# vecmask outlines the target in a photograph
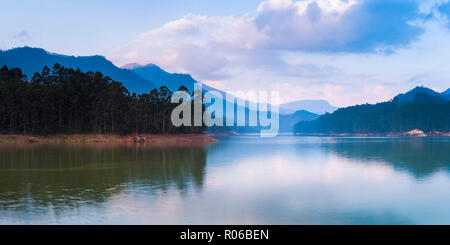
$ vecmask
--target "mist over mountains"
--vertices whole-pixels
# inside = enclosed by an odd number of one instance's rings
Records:
[[[79,69],[84,72],[91,71],[100,73],[122,83],[130,92],[139,94],[150,92],[152,89],[164,86],[168,87],[171,91],[176,91],[180,86],[184,86],[192,92],[194,83],[201,83],[188,74],[170,73],[153,64],[142,65],[137,63],[133,63],[118,67],[104,57],[99,55],[91,56],[71,56],[52,53],[40,48],[23,47],[4,51],[0,51],[0,67],[5,65],[9,68],[19,67],[26,76],[31,79],[34,73],[39,72],[46,66],[52,68],[56,62],[65,67],[75,69]],[[285,115],[292,114],[300,110],[305,110],[319,115],[328,112],[333,112],[336,108],[323,100],[301,100],[280,105],[280,114]],[[217,91],[224,97],[225,92],[202,83],[203,90],[208,91]]]
[[[299,109],[297,108],[302,108],[302,110],[304,110],[317,114],[322,115],[320,114],[330,113],[334,112],[337,108],[337,107],[330,105],[328,101],[324,100],[299,100],[301,101],[296,101],[283,104],[280,105],[280,114],[285,115],[294,113]]]
[[[338,109],[324,100],[306,100],[296,101],[280,105],[280,132],[291,132],[296,124],[296,132],[323,133],[382,133],[418,129],[426,131],[446,131],[450,126],[450,111],[449,107],[450,95],[450,89],[440,93],[425,87],[417,87],[407,92],[396,96],[391,101],[370,105],[359,105]],[[84,72],[91,71],[100,73],[122,83],[131,93],[147,93],[156,88],[165,86],[172,91],[177,91],[182,85],[192,91],[195,83],[200,83],[188,74],[170,73],[153,64],[141,65],[136,63],[128,64],[120,68],[102,56],[71,56],[51,53],[39,48],[22,47],[0,52],[0,66],[6,66],[10,68],[19,67],[30,80],[36,72],[41,72],[44,66],[51,68],[56,63],[68,68],[79,69]],[[222,96],[226,94],[222,91],[203,84],[204,91],[218,91]],[[244,127],[237,131],[249,132],[258,127],[252,129]],[[246,106],[246,112],[249,113],[248,100]]]

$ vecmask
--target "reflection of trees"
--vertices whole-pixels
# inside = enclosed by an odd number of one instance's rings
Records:
[[[174,187],[183,192],[187,191],[190,187],[202,188],[206,164],[206,150],[200,147],[186,148],[153,148],[141,146],[123,146],[119,147],[105,146],[62,146],[34,145],[22,147],[9,147],[1,146],[0,151],[0,208],[26,209],[32,207],[46,207],[51,206],[56,209],[67,206],[77,206],[88,203],[96,204],[104,202],[107,198],[129,188],[138,188],[142,191],[167,191]]]
[[[412,173],[415,177],[422,178],[443,169],[448,169],[450,165],[450,141],[442,139],[424,138],[419,138],[415,139],[401,139],[379,140],[355,139],[349,139],[346,141],[333,144],[325,144],[324,147],[329,148],[334,153],[347,158],[365,161],[372,160],[385,162],[399,169],[405,169]]]

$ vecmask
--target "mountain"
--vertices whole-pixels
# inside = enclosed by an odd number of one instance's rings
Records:
[[[303,110],[299,110],[291,114],[285,115],[280,115],[280,121],[279,119],[280,125],[279,132],[282,133],[290,133],[294,132],[294,127],[298,122],[305,121],[311,121],[316,119],[320,116],[318,114],[312,113],[308,111]]]
[[[295,112],[300,110],[304,110],[317,114],[322,115],[320,114],[330,113],[334,112],[337,108],[329,104],[329,102],[325,100],[299,100],[301,101],[296,101],[280,105],[280,114],[284,115],[289,114],[295,113]]]
[[[295,132],[305,134],[380,134],[384,135],[389,134],[403,134],[407,132],[413,132],[416,134],[428,134],[437,135],[450,132],[450,101],[441,94],[434,91],[428,88],[418,87],[406,93],[398,95],[390,101],[380,103],[373,105],[368,104],[352,106],[339,109],[333,113],[320,116],[318,119],[310,122],[300,122],[295,125]]]
[[[166,86],[172,91],[178,90],[181,86],[185,86],[188,90],[192,92],[195,83],[200,83],[195,80],[188,74],[170,73],[153,64],[149,64],[144,66],[137,64],[129,64],[121,68],[127,68],[144,78],[153,81],[157,87]],[[318,115],[304,111],[298,112],[294,111],[285,116],[280,114],[280,132],[293,132],[293,128],[296,123],[303,120],[311,120],[311,117],[315,119]],[[227,130],[239,133],[255,133],[260,131],[262,127],[256,126],[246,126],[244,127],[232,127],[227,129],[214,127],[209,130],[211,132],[222,132]],[[232,116],[226,114],[226,96],[224,92],[206,85],[202,84],[203,89],[205,92],[210,91],[214,91],[218,92],[222,95],[224,116],[223,119],[225,122],[227,117]],[[245,124],[248,125],[248,118],[251,112],[250,108],[251,108],[250,104],[254,105],[252,102],[246,101],[244,110],[246,114],[246,119]],[[234,125],[238,125],[236,112],[242,107],[240,105],[235,105]]]
[[[304,110],[300,110],[291,114],[285,115],[279,115],[279,128],[278,133],[294,133],[294,127],[298,122],[305,121],[311,121],[316,119],[320,116],[318,115]],[[260,133],[262,129],[267,129],[270,127],[261,127],[258,122],[258,126],[248,126],[249,122],[249,116],[252,111],[246,107],[245,109],[246,116],[245,121],[245,126],[220,127],[212,127],[208,129],[208,133],[221,133],[230,132],[242,134],[255,133]],[[235,112],[235,126],[237,121],[236,117],[237,117]],[[256,112],[257,117],[260,115]],[[270,118],[270,111],[269,116]]]
[[[450,100],[450,89],[448,89],[440,94],[444,95],[443,96],[449,100]]]
[[[156,87],[167,86],[172,91],[176,91],[181,86],[187,87],[189,91],[192,91],[194,84],[199,83],[188,74],[170,73],[153,64],[141,65],[135,63],[131,63],[121,67],[131,70],[140,76],[155,83]],[[318,114],[322,114],[335,111],[337,108],[330,105],[326,100],[302,100],[280,105],[280,115],[290,115],[289,119],[299,115],[296,111],[311,111],[313,115]],[[225,100],[225,93],[219,90],[203,84],[204,91],[216,91],[220,93]],[[246,107],[248,108],[250,103],[246,101]]]
[[[139,67],[143,66],[137,63],[130,63],[128,64],[127,64],[121,67],[122,69],[126,69],[130,70],[134,69],[138,67]]]
[[[422,86],[418,86],[404,94],[400,94],[395,97],[394,96],[393,102],[400,105],[404,105],[412,102],[426,99],[430,99],[440,101],[438,100],[444,101],[448,100],[447,96],[444,95],[445,91],[443,94],[437,92],[433,90]]]
[[[157,88],[164,86],[168,87],[172,91],[178,90],[181,86],[185,86],[188,90],[192,92],[193,86],[197,81],[195,80],[188,74],[171,73],[167,72],[156,65],[150,64],[143,66],[133,63],[135,64],[128,64],[122,67],[123,68],[128,69],[132,71],[141,77],[148,80],[153,82]]]
[[[148,92],[156,87],[166,86],[172,91],[176,91],[180,86],[184,86],[192,92],[194,84],[199,83],[188,74],[170,73],[153,64],[143,65],[132,63],[119,68],[102,56],[71,56],[51,53],[43,49],[37,48],[23,47],[0,52],[0,68],[4,65],[10,68],[18,67],[26,74],[29,80],[36,72],[41,72],[44,66],[52,68],[56,62],[67,68],[79,69],[84,72],[91,71],[95,72],[98,71],[114,80],[122,83],[131,92],[141,93]],[[312,120],[318,117],[318,113],[330,112],[337,109],[325,101],[314,101],[299,101],[281,105],[280,109],[282,112],[280,116],[280,132],[292,132],[294,124],[300,121]],[[247,132],[259,131],[261,127],[237,127],[236,130],[242,133]],[[224,92],[203,84],[204,91],[216,91],[222,94],[224,101],[226,97]],[[250,102],[247,101],[245,108],[246,114],[248,119]],[[310,110],[317,113],[307,112]],[[235,126],[237,123],[237,119],[235,119]]]
[[[67,68],[79,69],[85,72],[89,71],[100,72],[104,75],[110,77],[114,80],[121,82],[131,92],[141,93],[148,92],[156,86],[152,82],[141,77],[129,70],[116,67],[114,64],[102,56],[70,56],[51,53],[39,48],[22,47],[24,48],[17,48],[5,51],[0,51],[0,67],[5,65],[9,68],[13,68],[17,67],[22,69],[23,72],[30,80],[35,72],[41,72],[44,66],[52,68],[56,62]]]

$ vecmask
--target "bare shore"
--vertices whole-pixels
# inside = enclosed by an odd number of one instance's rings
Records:
[[[138,144],[161,145],[182,145],[203,144],[207,144],[217,142],[217,139],[201,134],[188,134],[166,135],[147,134],[129,135],[124,136],[112,134],[85,134],[63,135],[37,136],[25,135],[9,134],[7,135],[0,135],[0,144],[22,144],[45,143],[79,144],[102,144],[100,143],[109,144],[117,143],[128,144]]]

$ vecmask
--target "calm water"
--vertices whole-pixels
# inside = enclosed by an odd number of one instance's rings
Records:
[[[274,138],[260,138],[256,136],[235,136],[206,147],[172,148],[152,148],[141,146],[81,146],[30,145],[22,147],[0,146],[0,224],[450,224],[450,138],[327,138],[282,136]]]

